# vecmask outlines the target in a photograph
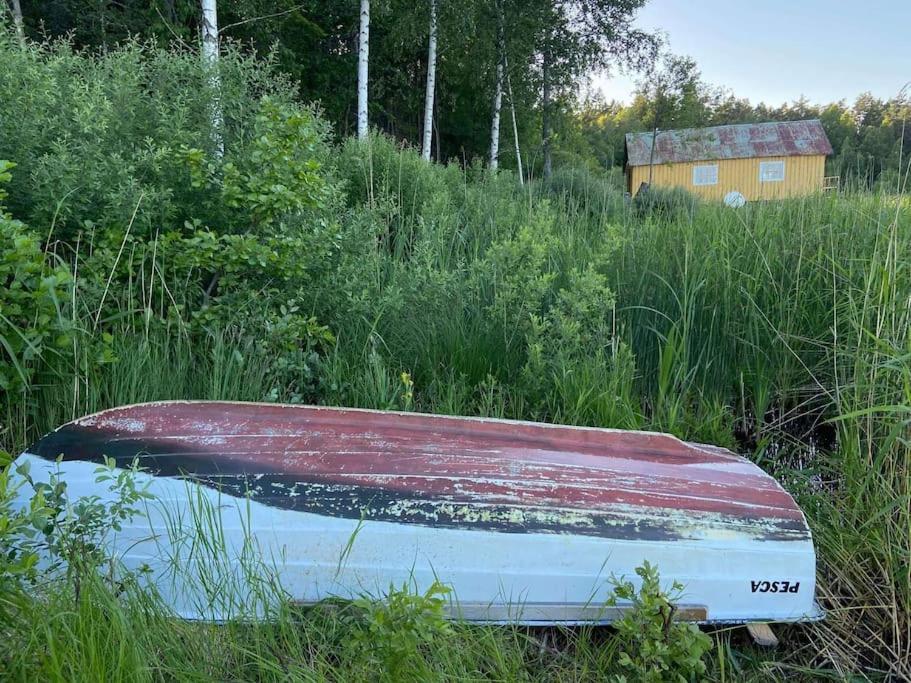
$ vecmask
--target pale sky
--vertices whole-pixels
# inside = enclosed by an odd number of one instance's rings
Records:
[[[911,0],[866,0],[858,3],[835,0],[651,0],[638,15],[638,27],[665,32],[671,53],[694,57],[707,83],[732,90],[737,96],[776,105],[806,96],[811,102],[820,103],[845,99],[850,102],[864,90],[884,98],[895,95],[911,78]],[[602,92],[606,99],[631,100],[636,75],[611,74],[595,76],[591,88]]]

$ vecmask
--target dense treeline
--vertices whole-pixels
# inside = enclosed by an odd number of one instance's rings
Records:
[[[657,57],[657,39],[633,30],[629,23],[646,0],[586,0],[574,2],[499,0],[437,0],[439,47],[432,131],[432,157],[464,163],[490,155],[492,110],[498,85],[497,64],[506,66],[501,86],[504,121],[499,127],[501,165],[515,169],[517,147],[529,172],[540,175],[551,150],[557,163],[609,168],[623,164],[623,136],[630,131],[651,130],[660,108],[659,127],[672,128],[820,117],[835,150],[827,170],[852,186],[898,188],[902,153],[911,143],[911,127],[906,126],[911,106],[903,93],[885,101],[864,93],[854,100],[817,105],[804,100],[778,106],[755,104],[702,81],[696,64],[688,58]],[[304,99],[318,104],[340,137],[354,132],[359,9],[357,0],[222,0],[218,5],[221,42],[237,41],[274,61],[299,87]],[[370,20],[370,123],[401,140],[420,146],[431,1],[374,0]],[[82,0],[22,1],[24,32],[32,38],[68,36],[77,47],[107,49],[133,35],[164,45],[178,40],[195,50],[202,18],[198,0],[155,0],[151,2],[86,3]],[[593,68],[637,67],[643,78],[631,105],[579,100],[579,78]],[[512,115],[519,145],[513,139]]]
[[[433,146],[435,159],[468,161],[489,154],[492,109],[498,101],[515,116],[518,138],[533,164],[542,165],[553,120],[566,110],[579,76],[591,68],[614,63],[639,63],[653,52],[655,39],[629,26],[643,0],[439,0],[438,5],[439,49]],[[357,0],[279,0],[224,0],[218,3],[221,43],[236,41],[271,59],[299,85],[304,100],[318,102],[340,137],[354,131],[359,12]],[[381,0],[373,2],[370,14],[370,123],[401,140],[420,144],[427,59],[430,1]],[[106,49],[134,35],[165,45],[176,40],[190,46],[197,45],[201,19],[199,0],[156,0],[152,2],[86,3],[81,0],[26,1],[21,4],[25,34],[33,39],[68,36],[76,47]],[[511,123],[502,127],[504,163],[515,167],[514,144],[504,144],[513,134]],[[495,99],[498,84],[503,97]]]
[[[576,125],[568,127],[560,145],[564,153],[563,161],[583,161],[606,168],[623,162],[623,139],[627,132],[649,130],[655,125],[667,129],[771,121],[781,121],[819,118],[835,150],[826,167],[830,175],[837,175],[850,186],[871,188],[878,185],[893,191],[900,186],[901,170],[906,173],[911,147],[911,98],[904,92],[884,101],[868,93],[861,94],[851,103],[844,100],[827,104],[814,104],[804,99],[774,107],[762,103],[755,105],[722,88],[705,84],[695,62],[688,58],[667,57],[655,74],[644,74],[630,105],[590,101],[580,104],[573,120]]]

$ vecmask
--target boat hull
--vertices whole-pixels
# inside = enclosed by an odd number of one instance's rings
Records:
[[[185,618],[223,620],[248,612],[263,613],[279,592],[264,589],[261,577],[272,576],[286,598],[305,605],[329,598],[381,597],[392,587],[424,591],[438,580],[452,588],[450,613],[471,621],[532,624],[610,622],[621,612],[605,606],[617,578],[638,582],[634,570],[646,560],[658,567],[664,584],[682,583],[681,615],[700,623],[814,620],[815,554],[805,520],[788,494],[754,465],[721,449],[686,444],[666,435],[555,427],[516,422],[257,404],[168,402],[112,410],[66,425],[19,456],[37,480],[58,469],[71,495],[113,496],[96,478],[97,463],[109,455],[123,468],[136,458],[148,470],[135,475],[154,497],[145,511],[112,539],[111,549],[128,569],[149,568],[148,576],[174,611]]]

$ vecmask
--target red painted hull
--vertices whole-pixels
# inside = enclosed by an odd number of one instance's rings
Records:
[[[186,476],[234,494],[245,493],[266,504],[332,516],[359,517],[416,524],[517,532],[567,533],[632,539],[671,540],[735,533],[766,540],[804,540],[810,537],[804,517],[790,495],[754,464],[721,448],[686,443],[668,435],[547,425],[532,423],[314,407],[216,402],[168,402],[115,408],[68,424],[38,442],[30,451],[43,457],[98,461],[106,454],[124,464],[139,456],[141,465],[163,476]]]

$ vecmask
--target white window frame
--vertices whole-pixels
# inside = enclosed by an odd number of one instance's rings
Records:
[[[784,182],[786,165],[783,159],[778,161],[761,161],[759,165],[759,179],[760,183],[775,182]]]
[[[718,184],[718,164],[708,164],[704,165],[697,165],[693,167],[692,182],[693,186],[712,186]],[[704,174],[708,174],[708,177],[704,177]]]

